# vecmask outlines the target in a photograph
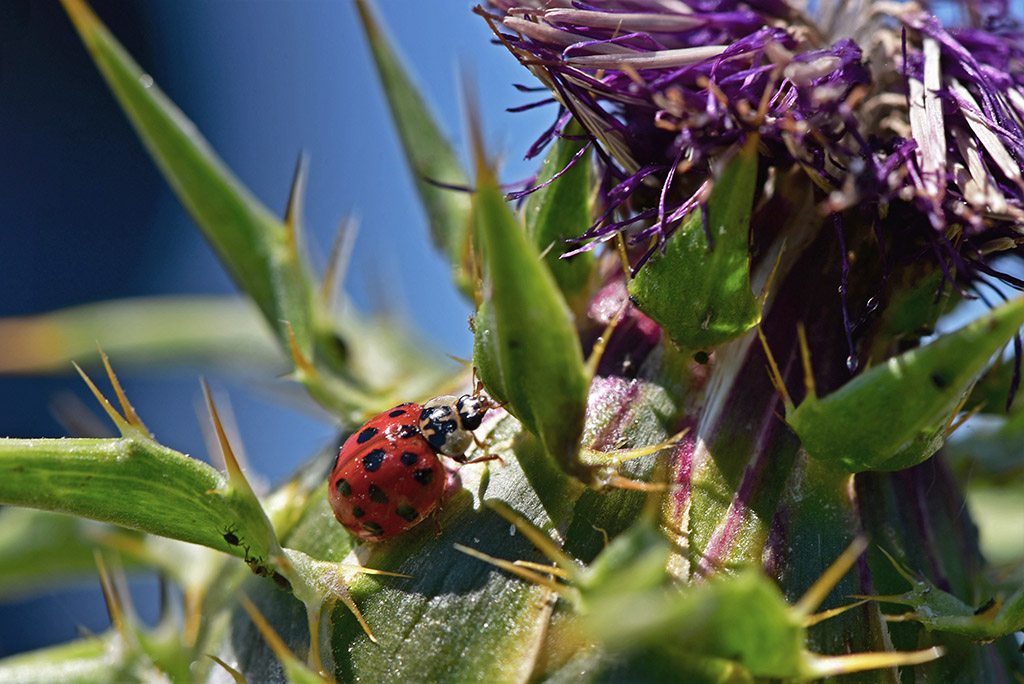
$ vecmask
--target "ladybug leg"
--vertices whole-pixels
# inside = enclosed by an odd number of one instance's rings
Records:
[[[463,464],[470,464],[483,462],[497,460],[504,466],[506,462],[499,456],[490,454],[489,449],[491,445],[491,437],[489,434],[484,440],[480,440],[475,434],[472,434],[473,440],[479,450],[483,451],[483,455],[477,458],[472,459],[463,462]]]
[[[504,460],[499,456],[495,455],[485,454],[485,455],[471,460],[465,461],[463,465],[469,464],[473,464],[490,461],[497,460],[504,466],[505,464]]]

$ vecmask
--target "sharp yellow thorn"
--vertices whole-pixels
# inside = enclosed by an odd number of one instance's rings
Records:
[[[94,557],[97,567],[102,591],[111,621],[118,633],[125,639],[129,638],[124,618],[124,613],[120,598],[104,562],[101,554],[98,550],[94,550]]]
[[[244,471],[248,466],[248,461],[236,420],[228,397],[222,394],[219,398],[220,407],[217,411],[224,433],[229,442],[234,442],[232,452],[239,467]],[[212,458],[215,465],[227,471],[227,463],[218,456],[223,456],[220,441],[212,420],[205,420],[202,412],[204,407],[197,400],[196,410],[205,444]]]
[[[516,563],[496,558],[484,553],[460,544],[453,544],[456,549],[470,556],[516,575],[526,580],[555,592],[573,602],[578,598],[575,592],[568,586],[555,581],[549,577],[520,566]]]
[[[240,476],[244,479],[240,466],[235,457],[213,400],[211,392],[205,378],[201,378],[200,380],[209,414],[212,422],[229,477]]]
[[[472,369],[472,365],[471,362],[456,356],[447,353],[444,355],[458,363],[468,370]]]
[[[655,492],[664,492],[672,490],[674,486],[667,483],[656,483],[634,480],[616,473],[611,475],[606,481],[606,485],[614,488],[634,491]]]
[[[879,549],[889,560],[893,565],[897,572],[912,586],[916,586],[918,582],[917,578],[910,572],[908,568],[899,563],[892,555],[880,546]]]
[[[841,614],[849,610],[867,603],[869,599],[866,598],[844,606],[808,615],[804,619],[804,626],[809,627]]]
[[[472,78],[467,74],[463,74],[463,99],[466,112],[466,119],[471,146],[471,153],[476,173],[476,182],[478,186],[486,185],[491,182],[496,182],[494,175],[486,155],[482,119]]]
[[[984,407],[984,403],[977,405],[964,415],[958,419],[957,416],[962,410],[969,398],[970,393],[966,393],[960,400],[957,406],[951,415],[945,433],[947,439],[967,421],[978,413]]]
[[[230,674],[236,684],[249,684],[242,674],[227,664],[227,663],[216,656],[211,654],[207,654],[208,657],[214,661],[226,671]]]
[[[320,294],[321,301],[325,309],[329,311],[333,309],[336,303],[338,294],[347,272],[358,231],[358,223],[355,219],[348,217],[340,222],[334,238],[322,282]]]
[[[505,503],[496,499],[488,499],[484,504],[496,512],[513,525],[547,557],[573,577],[579,572],[579,566],[553,542],[550,537],[539,530]]]
[[[184,618],[182,630],[182,642],[185,646],[190,647],[194,646],[198,637],[199,631],[203,623],[203,605],[204,593],[186,589],[183,593],[183,608]]]
[[[538,256],[538,260],[543,261],[546,257],[555,246],[556,243],[553,241],[547,245],[544,250],[542,250]]]
[[[322,660],[320,653],[320,617],[323,604],[319,603],[315,608],[308,604],[306,605],[307,611],[307,621],[310,638],[308,661],[322,677],[326,675]]]
[[[297,260],[299,256],[299,247],[301,240],[299,234],[302,229],[302,215],[308,166],[308,159],[305,154],[300,154],[297,160],[294,172],[288,200],[284,223],[287,231],[288,248],[293,258]]]
[[[624,315],[630,305],[629,301],[619,309],[606,326],[601,336],[599,336],[593,346],[585,365],[585,373],[591,382],[596,375],[597,369],[614,329],[618,324]]]
[[[117,411],[103,395],[80,366],[76,362],[72,361],[73,365],[101,405],[123,435],[128,430],[132,427]]]
[[[805,327],[801,321],[797,328],[800,351],[804,374],[805,389],[807,397],[817,397],[809,346],[807,341]]]
[[[609,451],[600,451],[585,447],[581,447],[581,459],[584,463],[601,464],[614,463],[618,464],[658,452],[678,445],[690,429],[685,428],[668,439],[655,445],[628,449],[620,449]]]
[[[299,660],[287,646],[251,600],[244,593],[241,597],[241,604],[258,630],[282,663],[286,660]],[[315,659],[318,665],[317,672],[324,681],[332,682],[323,671],[318,652]],[[311,642],[316,640],[311,634]],[[312,642],[311,644],[311,657],[312,655]]]
[[[97,342],[97,348],[99,352],[101,359],[119,402],[127,422],[138,428],[148,435],[151,434],[139,417],[132,406],[122,388],[110,364],[108,357]]]
[[[876,669],[923,664],[937,659],[945,654],[945,649],[938,646],[918,651],[904,652],[895,651],[863,653],[838,656],[824,656],[813,654],[808,654],[811,667],[816,677],[824,677]]]
[[[616,233],[616,250],[619,256],[624,273],[627,277],[631,277],[632,271],[624,239],[621,233]]]
[[[353,614],[372,643],[378,643],[378,640],[372,632],[358,607],[347,593],[343,595],[337,595],[338,598]]]
[[[867,538],[863,536],[857,536],[846,549],[824,572],[805,593],[792,608],[798,615],[807,616],[812,614],[850,569],[867,548]]]
[[[411,575],[387,571],[356,565],[339,563],[338,566],[365,574],[388,576],[411,579]]]
[[[518,566],[555,576],[564,579],[570,579],[569,574],[563,569],[554,565],[550,565],[528,561],[518,560],[513,563]]]
[[[214,403],[212,395],[205,378],[201,378],[201,384],[208,409],[224,460],[229,482],[240,493],[254,501],[258,500],[241,467],[232,449]],[[264,519],[273,539],[273,529],[264,513]],[[277,544],[276,539],[272,543]]]
[[[286,322],[289,339],[289,346],[292,357],[296,367],[296,371],[303,373],[307,377],[311,379],[317,377],[317,372],[311,361],[307,359],[300,348],[293,328],[290,322]]]
[[[61,0],[67,13],[75,26],[76,30],[82,35],[83,39],[92,40],[91,29],[94,29],[99,22],[96,16],[88,5],[81,0]]]
[[[772,268],[762,290],[760,297],[760,304],[762,308],[764,307],[781,262],[782,256],[785,250],[786,240],[784,237],[782,242]]]
[[[783,402],[787,411],[793,407],[793,403],[784,382],[775,359],[770,349],[762,329],[759,324],[756,329],[767,359],[769,367],[769,375],[771,383]]]
[[[862,599],[877,602],[900,603],[905,603],[906,600],[904,594],[876,595],[871,595],[851,594],[850,598]]]

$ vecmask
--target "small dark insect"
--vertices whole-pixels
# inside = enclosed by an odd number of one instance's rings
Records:
[[[241,542],[240,538],[235,534],[234,529],[236,529],[232,526],[227,528],[222,535],[226,543],[231,546],[240,546]]]

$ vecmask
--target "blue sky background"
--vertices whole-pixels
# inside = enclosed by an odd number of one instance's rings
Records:
[[[297,155],[304,150],[310,158],[305,218],[316,256],[325,256],[340,218],[353,213],[362,224],[345,287],[361,308],[395,303],[441,351],[468,359],[472,351],[466,320],[471,310],[449,284],[446,265],[432,247],[351,2],[335,0],[181,0],[157,3],[138,0],[95,0],[95,10],[162,89],[182,108],[244,183],[274,211],[283,212]],[[28,314],[107,298],[165,293],[224,293],[235,288],[140,146],[56,1],[6,0],[0,10],[0,284],[0,316]],[[474,74],[492,150],[503,154],[506,180],[528,176],[535,165],[520,161],[530,142],[551,122],[552,109],[512,115],[503,110],[530,101],[510,85],[532,79],[504,49],[490,44],[490,32],[468,3],[384,0],[377,9],[448,132],[465,156],[459,79],[464,69]],[[254,469],[276,482],[301,464],[310,454],[335,439],[331,425],[300,413],[210,368],[121,372],[128,394],[158,439],[183,452],[206,458],[194,407],[201,373],[228,392]],[[76,637],[77,626],[102,632],[108,620],[93,577],[76,589],[0,603],[0,656]],[[81,381],[70,374],[55,378],[0,378],[0,436],[61,437],[65,432],[49,411],[53,397],[70,391],[91,406],[93,401]],[[143,614],[154,615],[153,580],[139,579],[134,584]],[[438,304],[422,310],[414,303],[426,288]]]

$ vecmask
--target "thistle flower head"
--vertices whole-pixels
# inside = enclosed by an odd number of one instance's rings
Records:
[[[583,251],[622,232],[630,245],[645,245],[647,257],[709,196],[713,162],[755,133],[760,136],[769,180],[799,169],[814,185],[817,214],[839,221],[852,210],[869,226],[888,221],[919,250],[923,243],[943,262],[952,262],[962,279],[989,270],[983,255],[1019,247],[1024,233],[1024,62],[1018,26],[1005,18],[1005,2],[968,2],[963,7],[967,26],[953,31],[917,3],[865,2],[817,3],[815,11],[782,1],[613,0],[590,6],[583,3],[493,0],[491,20],[506,45],[550,90],[561,109],[557,122],[530,151],[534,153],[575,117],[597,145],[604,173],[603,214],[579,239]]]

